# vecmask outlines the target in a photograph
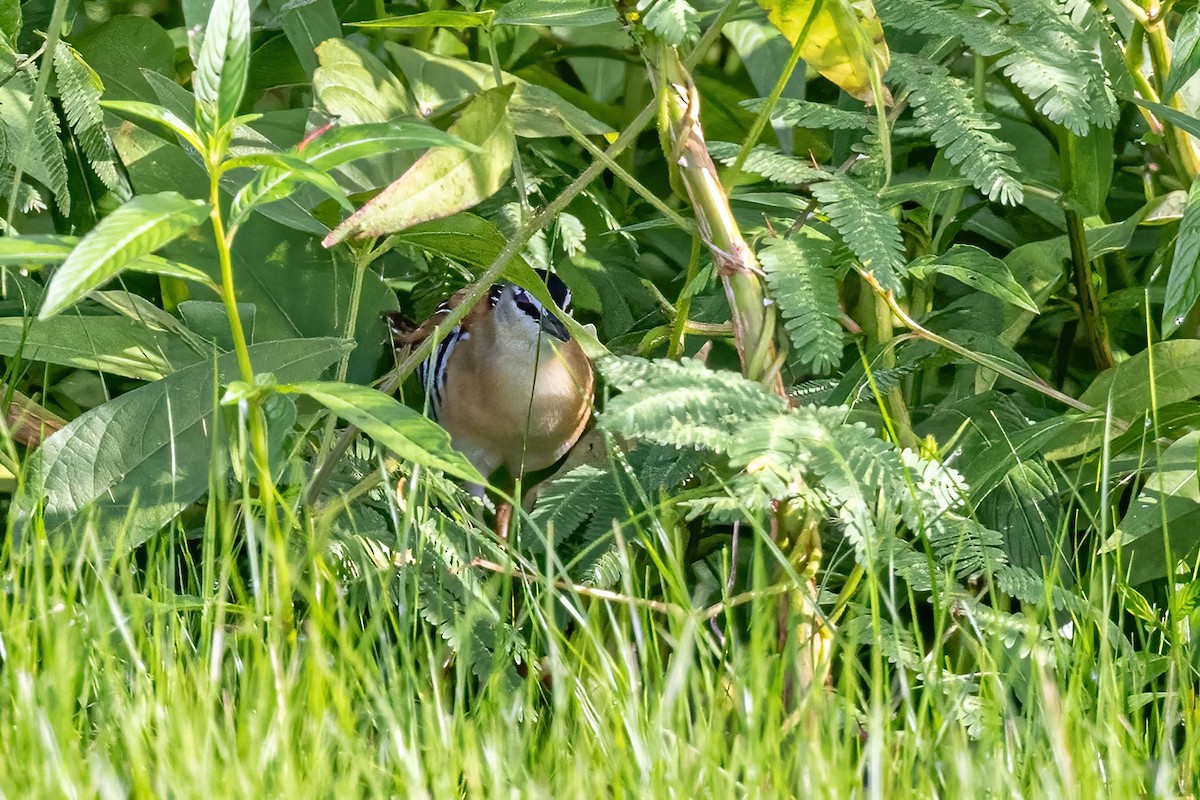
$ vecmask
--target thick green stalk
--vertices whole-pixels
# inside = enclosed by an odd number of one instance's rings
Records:
[[[720,275],[731,310],[736,344],[744,373],[749,379],[761,381],[782,392],[782,384],[775,369],[774,322],[759,276],[763,273],[752,250],[745,240],[731,211],[727,197],[707,148],[699,120],[700,100],[690,74],[673,47],[660,46],[658,52],[662,118],[659,125],[665,133],[664,146],[672,148],[667,154],[672,167],[678,164],[680,180],[694,209],[702,241],[707,245]]]
[[[289,626],[292,615],[291,607],[283,607],[281,598],[290,597],[290,582],[288,573],[286,547],[281,538],[277,515],[277,499],[270,467],[266,424],[260,397],[256,394],[251,398],[247,412],[247,430],[258,483],[259,499],[270,545],[274,553],[274,565],[278,591],[273,595],[282,603],[276,610],[279,619]],[[237,306],[231,254],[234,230],[227,232],[221,210],[219,159],[223,156],[224,147],[214,147],[216,164],[210,169],[210,214],[221,274],[222,299],[228,317],[241,379],[245,384],[254,385],[255,377],[248,350],[248,343]]]
[[[1169,71],[1171,58],[1169,50],[1170,44],[1165,23],[1160,15],[1145,25],[1145,35],[1155,76],[1161,86]],[[1184,173],[1180,176],[1184,183],[1188,183],[1200,173],[1200,155],[1197,151],[1195,140],[1186,132],[1164,119],[1162,123],[1168,135],[1168,140],[1174,144],[1175,154]],[[1168,105],[1184,113],[1191,113],[1177,94],[1166,101]]]
[[[219,170],[214,168],[210,173],[210,219],[213,226],[215,243],[217,248],[221,276],[222,298],[228,318],[242,381],[253,385],[254,375],[249,356],[247,341],[237,306],[231,258],[232,238],[226,231],[221,211],[220,198]]]

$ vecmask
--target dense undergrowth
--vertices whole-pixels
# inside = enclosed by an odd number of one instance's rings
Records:
[[[0,355],[3,359],[5,533],[0,564],[0,796],[518,795],[523,796],[1191,796],[1196,786],[1200,509],[1200,82],[1200,7],[1183,0],[725,0],[550,0],[421,5],[350,0],[0,1]],[[461,488],[481,477],[425,412],[414,368],[471,306],[463,302],[423,345],[394,354],[381,314],[398,309],[419,321],[460,288],[473,300],[504,280],[551,301],[535,270],[552,268],[573,290],[573,330],[600,376],[595,425],[556,471],[492,478],[485,502]],[[506,540],[492,532],[495,507],[517,500]]]

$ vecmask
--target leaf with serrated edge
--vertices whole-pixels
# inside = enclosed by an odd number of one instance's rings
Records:
[[[48,286],[39,318],[45,319],[69,307],[89,292],[115,276],[130,262],[159,248],[182,235],[203,221],[208,215],[208,206],[200,201],[187,199],[173,191],[139,196],[126,203],[100,222],[75,248],[55,273]]]
[[[306,395],[356,427],[401,458],[480,484],[487,482],[463,455],[453,449],[447,432],[431,420],[399,402],[389,395],[369,387],[337,382],[306,382],[279,386],[280,391]]]
[[[214,441],[213,418],[217,386],[239,376],[236,355],[226,353],[212,362],[201,362],[174,373],[163,380],[137,388],[83,414],[46,440],[26,463],[26,481],[13,499],[10,525],[17,542],[34,535],[34,516],[40,513],[47,541],[56,552],[77,555],[85,530],[95,530],[101,551],[112,554],[132,549],[153,536],[208,489]],[[283,382],[316,378],[345,352],[345,341],[325,338],[268,342],[250,346],[250,358],[257,369],[275,374]]]
[[[508,179],[515,147],[515,142],[506,107],[514,87],[509,85],[486,92],[472,103],[450,129],[451,133],[481,148],[480,153],[470,153],[457,148],[437,147],[425,153],[408,171],[330,233],[323,242],[325,247],[331,247],[348,237],[360,238],[390,234],[421,222],[442,218],[475,205],[498,191]]]

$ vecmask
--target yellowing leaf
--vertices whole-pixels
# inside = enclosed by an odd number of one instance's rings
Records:
[[[347,237],[359,238],[394,233],[419,223],[446,217],[475,205],[498,191],[508,178],[514,153],[515,139],[506,107],[514,87],[508,84],[484,93],[468,107],[448,132],[479,149],[470,151],[457,147],[436,147],[429,150],[407,171],[328,235],[322,243],[330,248]]]
[[[890,63],[890,53],[871,0],[758,0],[772,22],[794,46],[802,38],[801,55],[804,61],[851,95],[868,103],[873,102],[872,69],[883,75]],[[885,103],[892,100],[885,87]]]

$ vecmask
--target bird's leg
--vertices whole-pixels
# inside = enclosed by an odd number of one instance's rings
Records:
[[[507,501],[501,501],[497,506],[496,513],[495,528],[495,532],[499,540],[507,542],[509,531],[509,525],[513,511],[513,507],[511,503]]]

